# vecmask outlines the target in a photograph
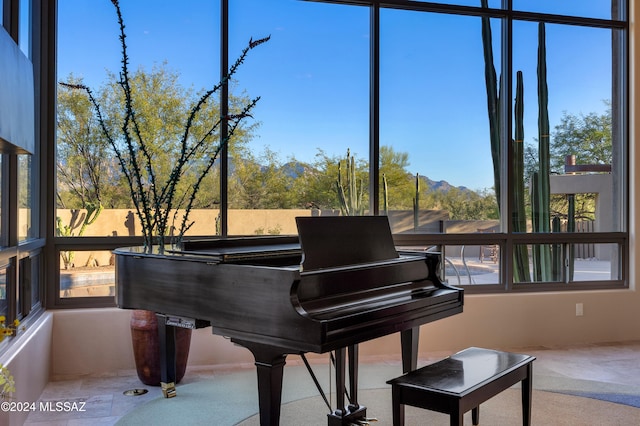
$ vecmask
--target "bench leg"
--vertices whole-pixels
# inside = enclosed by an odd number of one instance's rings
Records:
[[[392,386],[392,406],[393,426],[404,426],[405,420],[405,409],[404,404],[400,404],[400,390],[397,386]]]
[[[472,424],[474,425],[478,425],[479,423],[479,406],[472,409]]]
[[[459,405],[457,408],[453,410],[450,414],[450,426],[463,426],[464,422],[464,412],[461,412]]]
[[[522,404],[523,422],[523,426],[530,426],[531,422],[531,415],[532,393],[532,363],[527,364],[527,374],[526,378],[522,381],[521,385],[522,389]]]

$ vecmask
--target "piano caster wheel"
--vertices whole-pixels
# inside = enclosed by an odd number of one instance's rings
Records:
[[[166,383],[162,382],[161,385],[162,392],[165,398],[171,398],[175,397],[177,393],[176,392],[175,384],[174,382]]]

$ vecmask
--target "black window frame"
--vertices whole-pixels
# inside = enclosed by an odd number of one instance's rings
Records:
[[[507,232],[490,234],[410,234],[394,235],[395,241],[399,246],[433,245],[437,246],[497,244],[500,248],[500,285],[464,286],[468,293],[537,292],[606,289],[623,289],[629,287],[629,167],[628,162],[629,140],[629,33],[628,0],[620,0],[619,19],[615,20],[528,12],[513,10],[512,0],[503,0],[503,7],[484,9],[477,7],[405,0],[298,0],[302,1],[362,6],[370,9],[370,53],[369,179],[370,211],[379,215],[380,195],[379,164],[380,42],[380,9],[387,8],[414,11],[489,17],[501,20],[506,23],[503,36],[508,44],[502,48],[508,52],[509,28],[513,21],[543,22],[614,29],[622,33],[616,48],[621,52],[621,64],[618,75],[612,77],[618,96],[616,100],[622,122],[616,125],[617,138],[622,141],[624,156],[621,174],[625,190],[623,200],[620,201],[623,219],[622,232],[543,234],[532,233],[522,234],[512,232],[510,223],[505,218],[510,216],[508,211],[501,214],[502,227]],[[46,214],[41,227],[46,230],[47,245],[44,250],[47,277],[54,278],[46,283],[46,306],[54,308],[99,307],[115,305],[113,297],[79,298],[60,298],[59,252],[65,250],[111,250],[119,247],[142,244],[142,237],[58,237],[55,233],[55,155],[45,155],[55,151],[55,76],[55,47],[50,46],[48,72],[43,78],[47,112],[40,120],[46,130],[43,139],[43,158],[48,159],[43,171],[42,188],[45,193],[40,199],[46,200]],[[555,244],[566,245],[578,243],[614,244],[619,247],[618,269],[621,278],[604,281],[572,282],[570,286],[563,282],[533,283],[513,283],[512,248],[520,244]],[[228,12],[230,0],[220,0],[221,16],[219,24],[220,34],[221,76],[225,72],[228,62]],[[225,176],[228,172],[225,152],[222,156],[221,221],[222,235],[227,235],[227,205]],[[512,68],[509,54],[503,62],[502,74],[510,77],[502,83],[507,94],[504,99],[512,99]],[[54,4],[46,16],[48,20],[43,30],[55,39],[56,13]],[[507,128],[503,134],[512,135],[511,120],[505,120]],[[222,113],[228,97],[224,92],[221,99]],[[511,206],[506,198],[502,205]],[[511,104],[505,110],[511,115]],[[503,149],[510,149],[504,140]]]

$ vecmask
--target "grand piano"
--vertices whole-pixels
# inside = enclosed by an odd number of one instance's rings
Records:
[[[327,413],[329,426],[366,423],[366,408],[357,401],[358,344],[397,332],[401,333],[403,371],[416,369],[419,325],[463,312],[463,290],[444,284],[436,275],[439,259],[435,253],[396,251],[386,216],[335,217],[297,217],[298,236],[278,236],[210,239],[187,241],[178,248],[159,253],[137,247],[114,250],[116,261],[116,301],[120,308],[150,310],[169,320],[161,328],[161,340],[166,342],[163,350],[169,349],[168,363],[173,362],[170,351],[173,346],[171,331],[173,326],[201,327],[211,325],[213,334],[225,336],[253,353],[257,370],[260,422],[262,426],[279,424],[283,371],[287,354],[330,353],[335,364],[336,408]],[[163,374],[169,381],[173,370],[164,365]]]

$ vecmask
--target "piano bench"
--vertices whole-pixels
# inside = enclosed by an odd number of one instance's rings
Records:
[[[531,421],[532,369],[532,362],[536,359],[532,356],[472,347],[464,350],[440,361],[413,371],[388,381],[392,385],[393,426],[404,426],[404,406],[408,405],[448,414],[450,418],[450,425],[463,425],[463,416],[467,411],[472,410],[472,421],[474,425],[479,425],[479,408],[480,404],[521,381],[523,425],[529,426]]]

